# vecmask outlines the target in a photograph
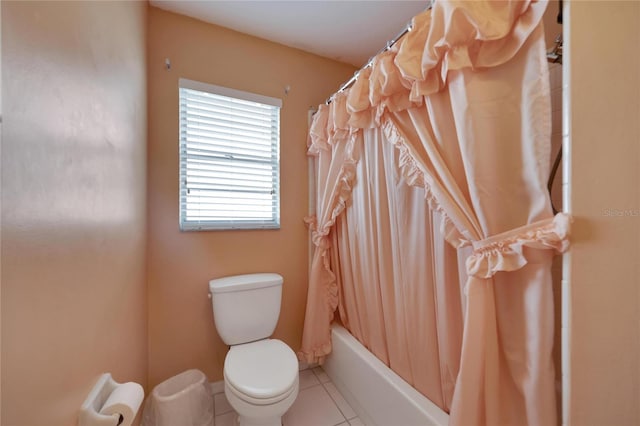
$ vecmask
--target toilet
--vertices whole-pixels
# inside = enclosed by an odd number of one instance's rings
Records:
[[[239,426],[282,426],[282,417],[295,401],[299,391],[298,362],[294,351],[280,340],[269,338],[276,327],[280,311],[283,277],[273,273],[262,273],[226,277],[212,280],[209,283],[215,326],[219,335],[230,348],[224,363],[224,391],[228,401],[238,414]]]

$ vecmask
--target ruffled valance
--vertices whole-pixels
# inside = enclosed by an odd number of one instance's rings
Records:
[[[385,110],[396,112],[421,105],[424,97],[438,92],[444,88],[451,72],[468,68],[475,70],[499,66],[513,58],[539,24],[547,5],[547,1],[435,1],[432,9],[422,12],[413,19],[412,30],[389,50],[377,56],[369,66],[359,72],[357,80],[351,88],[335,94],[329,107],[322,105],[316,117],[314,127],[324,126],[329,136],[358,129],[378,127]],[[311,146],[313,150],[320,149],[316,144],[327,138],[316,138]],[[317,127],[312,133],[319,132]]]

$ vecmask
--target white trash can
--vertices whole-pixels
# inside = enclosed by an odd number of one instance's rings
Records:
[[[172,377],[156,386],[147,400],[143,413],[142,426],[213,426],[214,419],[213,412],[213,399],[210,386],[204,373],[196,369],[191,369]]]

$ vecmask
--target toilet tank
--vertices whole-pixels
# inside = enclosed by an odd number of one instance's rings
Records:
[[[254,274],[240,275],[214,279],[209,282],[215,326],[222,340],[228,345],[235,345],[265,339],[272,335],[278,320],[280,311],[283,277],[274,273],[260,273]]]

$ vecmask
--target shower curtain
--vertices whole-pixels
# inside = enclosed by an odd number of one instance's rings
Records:
[[[307,219],[316,248],[312,262],[302,346],[299,357],[308,362],[322,362],[331,349],[330,326],[337,308],[344,323],[371,351],[449,413],[451,425],[550,425],[556,423],[553,354],[553,300],[550,271],[551,255],[567,248],[569,218],[562,214],[553,216],[546,186],[550,145],[550,105],[546,57],[541,19],[547,2],[477,0],[473,1],[436,1],[431,10],[414,17],[413,31],[361,72],[352,88],[336,95],[330,105],[321,105],[311,126],[309,153],[317,159],[316,215]]]

